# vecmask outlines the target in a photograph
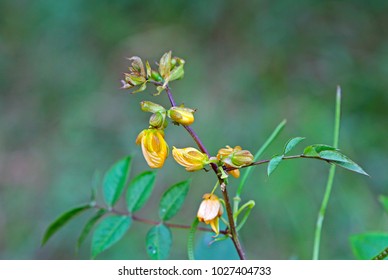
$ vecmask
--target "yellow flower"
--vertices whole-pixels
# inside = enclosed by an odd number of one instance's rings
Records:
[[[187,171],[196,171],[202,169],[205,165],[209,163],[209,159],[207,155],[201,152],[196,149],[191,147],[180,149],[173,147],[172,154],[176,162],[181,165],[185,167]]]
[[[199,221],[210,225],[215,233],[218,235],[219,233],[219,218],[223,213],[223,208],[221,203],[219,199],[216,195],[207,193],[203,195],[203,199],[204,199],[200,205],[197,215]]]
[[[148,165],[152,168],[161,168],[164,164],[166,157],[167,159],[169,149],[167,144],[164,138],[164,131],[160,129],[156,129],[150,128],[152,129],[145,129],[138,135],[136,140],[136,144],[141,144],[142,150],[143,155]]]
[[[196,111],[193,109],[182,107],[173,107],[169,110],[168,111],[168,115],[171,119],[177,123],[184,125],[191,125],[194,121],[194,114],[192,114]]]

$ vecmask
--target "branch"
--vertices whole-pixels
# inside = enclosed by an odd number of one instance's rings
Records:
[[[330,163],[330,161],[322,158],[320,157],[312,156],[308,156],[301,154],[300,155],[286,156],[283,157],[282,160],[288,160],[302,158],[315,159],[324,161],[328,163]],[[249,167],[254,166],[265,164],[270,162],[270,159],[265,159],[267,160],[261,160],[239,168],[229,167],[226,168],[225,171],[231,171],[236,169],[240,169]]]
[[[131,217],[134,221],[136,221],[152,225],[157,225],[161,223],[160,221],[151,220],[139,217],[128,212],[125,212],[114,209],[108,209],[102,206],[96,205],[92,207],[96,209],[101,209],[105,210],[110,213],[113,213],[118,215],[127,216]],[[164,222],[165,225],[172,228],[183,229],[190,229],[191,227],[190,225],[174,224],[175,223]],[[198,230],[208,232],[213,232],[212,229],[203,227],[197,227]],[[220,230],[220,233],[224,235],[228,235],[229,234],[229,230]]]

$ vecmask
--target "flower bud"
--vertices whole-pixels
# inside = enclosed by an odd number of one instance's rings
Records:
[[[243,166],[248,165],[252,163],[254,158],[252,154],[247,150],[239,150],[234,153],[231,159],[233,164],[237,166]]]
[[[207,224],[210,224],[214,232],[218,235],[219,233],[219,218],[223,213],[223,208],[221,203],[219,199],[216,195],[207,193],[203,197],[204,200],[201,203],[197,213],[198,220]]]
[[[138,89],[132,92],[133,93],[140,92],[145,90],[148,78],[149,67],[149,63],[147,61],[147,70],[145,70],[143,63],[140,57],[134,56],[130,58],[128,58],[131,62],[131,67],[129,67],[129,73],[124,73],[125,77],[124,80],[121,81],[123,90],[124,89],[130,89],[134,87],[139,87]]]
[[[192,171],[196,171],[202,169],[205,165],[209,163],[209,160],[207,155],[201,152],[196,149],[191,147],[180,149],[173,147],[172,154],[176,162],[181,165],[185,167],[186,170],[190,172]]]
[[[159,112],[164,112],[166,111],[164,107],[158,104],[154,103],[150,101],[143,101],[139,104],[141,105],[141,110],[146,112],[150,112],[154,113]]]
[[[182,107],[173,107],[169,110],[168,111],[168,115],[171,119],[177,123],[184,125],[191,125],[194,121],[194,114],[192,114],[196,111],[193,109]]]
[[[154,128],[163,128],[167,127],[167,122],[165,116],[165,112],[157,112],[153,114],[152,114],[149,121],[150,126],[151,126]]]
[[[223,148],[218,151],[217,158],[223,162],[227,167],[231,167],[238,168],[252,163],[254,158],[252,154],[247,150],[241,150],[243,149],[239,146],[235,146],[234,148],[229,147],[231,146],[226,146],[226,148]]]
[[[223,160],[222,159],[227,157],[231,154],[233,153],[234,149],[227,145],[226,148],[221,148],[218,152],[217,157],[219,160]]]
[[[163,81],[163,79],[160,74],[156,71],[152,70],[151,74],[151,78],[156,81],[159,82]]]

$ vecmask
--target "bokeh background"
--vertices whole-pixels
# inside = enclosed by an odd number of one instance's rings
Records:
[[[90,254],[90,242],[86,242],[77,255],[74,248],[82,226],[89,216],[85,214],[70,223],[42,248],[40,242],[45,229],[60,213],[89,200],[92,177],[96,171],[102,174],[115,161],[131,153],[135,158],[131,176],[148,169],[135,140],[138,133],[146,127],[149,115],[140,111],[139,102],[146,99],[168,105],[166,96],[154,97],[151,90],[133,96],[120,89],[120,81],[129,64],[125,57],[137,55],[154,62],[167,50],[186,60],[185,78],[171,85],[177,101],[198,109],[193,127],[213,154],[224,145],[238,145],[255,152],[282,119],[287,118],[287,127],[262,158],[268,158],[281,151],[285,142],[291,137],[306,136],[305,145],[332,142],[335,90],[341,84],[343,95],[342,120],[340,139],[342,151],[357,162],[370,174],[370,178],[341,169],[337,172],[322,235],[321,259],[354,259],[348,239],[350,235],[370,231],[388,231],[388,218],[377,200],[379,195],[388,193],[387,158],[388,144],[388,1],[321,1],[317,0],[283,1],[179,1],[79,0],[57,1],[6,0],[0,2],[0,259],[88,259]],[[311,259],[314,228],[326,181],[329,166],[320,162],[304,160],[285,161],[271,177],[267,179],[265,166],[257,167],[248,181],[242,200],[255,199],[256,206],[240,235],[249,259]],[[190,225],[203,195],[214,186],[214,175],[210,173],[187,174],[170,157],[163,170],[159,170],[155,190],[147,206],[138,215],[157,220],[157,204],[161,193],[171,184],[192,177],[192,186],[183,209],[172,221]],[[105,259],[146,259],[144,236],[150,226],[136,223],[121,242],[100,256]],[[168,144],[180,147],[192,145],[192,141],[183,129],[170,125],[165,133]],[[185,259],[187,231],[173,230],[174,238],[171,259]],[[209,248],[202,258],[228,258],[234,255]],[[232,179],[230,189],[232,194],[239,181]]]

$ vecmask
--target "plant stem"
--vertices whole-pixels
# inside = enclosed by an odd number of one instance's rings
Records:
[[[335,174],[335,169],[336,169],[335,165],[331,165],[330,169],[325,192],[322,202],[321,207],[319,211],[316,223],[314,242],[313,251],[313,260],[318,260],[319,258],[320,242],[323,223],[326,211],[332,188]],[[335,114],[334,132],[333,141],[333,147],[338,149],[339,135],[340,124],[341,106],[341,90],[339,86],[337,88]]]
[[[258,159],[264,152],[273,141],[279,134],[282,130],[286,124],[287,121],[284,119],[275,129],[270,136],[261,147],[257,152],[254,157],[254,160],[257,161]],[[253,168],[249,168],[245,171],[244,175],[241,180],[237,190],[236,193],[236,197],[240,197],[240,195],[247,179],[247,178],[250,174]],[[252,164],[249,166],[254,165],[256,164]]]
[[[238,238],[238,234],[236,228],[233,217],[233,213],[228,194],[225,181],[221,177],[218,172],[216,163],[211,163],[212,168],[218,178],[225,203],[225,206],[229,222],[229,229],[231,237],[235,247],[240,259],[245,259],[245,254]],[[183,126],[193,139],[196,143],[201,151],[206,154],[210,157],[209,153],[197,134],[190,126]],[[174,99],[171,91],[168,85],[165,88],[165,90],[172,106],[176,106],[176,103]]]
[[[246,259],[244,250],[243,249],[239,240],[238,235],[234,221],[233,214],[226,186],[224,182],[222,183],[221,184],[221,188],[224,200],[230,228],[229,228],[232,240],[239,256],[241,260],[245,260]]]
[[[161,223],[160,221],[151,220],[143,218],[140,217],[127,212],[121,211],[114,209],[108,209],[98,205],[96,205],[92,206],[96,209],[100,209],[107,210],[107,212],[113,213],[119,215],[125,216],[129,216],[135,221],[141,222],[147,224],[153,225],[157,225]],[[175,223],[164,222],[165,225],[172,228],[183,229],[190,229],[191,227],[190,225],[174,224]],[[197,227],[198,230],[208,232],[213,232],[212,229],[205,227]],[[228,235],[230,231],[224,230],[220,230],[220,234]]]
[[[254,157],[254,161],[257,161],[268,147],[274,140],[279,134],[285,126],[287,121],[285,119],[280,123],[278,125],[269,137],[256,153]],[[237,212],[239,208],[239,204],[241,200],[240,196],[245,185],[247,179],[251,172],[252,172],[253,168],[247,168],[247,169],[244,173],[243,177],[241,178],[240,183],[237,189],[236,194],[233,200],[234,201],[233,206],[233,212],[235,213]],[[252,164],[248,166],[251,166],[255,164]],[[237,222],[237,216],[236,218],[236,224]]]
[[[330,163],[330,161],[326,159],[316,156],[307,156],[303,154],[298,154],[300,155],[286,156],[285,156],[281,159],[284,160],[288,160],[301,158],[314,159],[325,161],[325,162]],[[266,160],[261,160],[239,168],[229,167],[225,169],[225,171],[229,171],[237,169],[241,169],[259,165],[265,164],[270,162],[270,159],[264,159]]]

